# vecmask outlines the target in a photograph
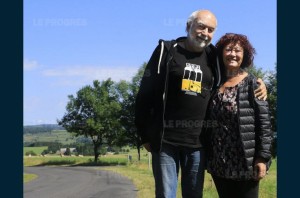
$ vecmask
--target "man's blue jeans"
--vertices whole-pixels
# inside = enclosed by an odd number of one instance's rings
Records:
[[[204,153],[203,149],[199,148],[196,149],[178,146],[174,146],[169,144],[163,144],[160,153],[152,152],[152,164],[153,172],[155,180],[155,190],[156,198],[176,198],[179,167],[181,168],[181,176],[182,198],[202,198],[202,194],[204,179]]]

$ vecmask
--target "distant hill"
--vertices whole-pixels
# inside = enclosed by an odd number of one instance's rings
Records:
[[[29,133],[33,134],[40,133],[50,132],[54,130],[65,130],[64,128],[56,124],[42,124],[40,125],[31,125],[23,126],[23,134],[27,134]]]
[[[24,131],[23,136],[23,145],[32,147],[33,145],[34,147],[41,146],[49,146],[49,143],[59,143],[63,145],[69,145],[75,143],[84,143],[92,144],[91,139],[83,136],[79,136],[77,137],[73,134],[69,132],[68,132],[62,127],[56,124],[44,124],[42,125],[33,125],[23,126]]]

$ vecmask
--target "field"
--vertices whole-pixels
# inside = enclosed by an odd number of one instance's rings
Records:
[[[24,134],[23,138],[24,142],[58,142],[64,144],[68,144],[73,143],[76,141],[76,137],[72,136],[72,134],[64,130],[54,130],[50,132],[49,132],[34,134]]]
[[[23,154],[24,156],[26,152],[31,151],[32,151],[38,155],[39,155],[45,150],[49,148],[46,146],[42,146],[44,147],[23,147]]]
[[[139,189],[138,194],[138,198],[143,198],[154,197],[154,181],[152,173],[151,166],[149,166],[149,157],[147,153],[142,149],[141,157],[141,161],[137,160],[137,150],[130,150],[129,154],[108,155],[104,156],[100,156],[99,161],[96,165],[93,161],[93,156],[77,157],[60,157],[56,155],[49,156],[45,157],[24,157],[24,166],[47,165],[76,165],[95,166],[99,166],[99,169],[107,170],[119,173],[129,178],[135,185]],[[277,163],[274,159],[268,175],[260,182],[260,198],[276,198],[277,186]],[[204,198],[214,198],[218,197],[215,187],[210,175],[206,173],[205,177],[204,190]],[[178,197],[182,197],[180,196],[181,190],[179,181],[178,187]],[[131,156],[130,158],[127,156]],[[129,160],[131,157],[131,161]],[[106,166],[111,165],[108,167]]]

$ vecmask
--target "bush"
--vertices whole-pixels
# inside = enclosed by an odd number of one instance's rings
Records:
[[[37,155],[34,151],[30,150],[31,151],[28,151],[24,154],[27,156],[31,155],[32,156],[37,156]]]
[[[69,156],[71,155],[71,152],[69,147],[68,147],[65,152],[64,155]]]
[[[49,153],[50,152],[46,149],[43,151],[42,151],[41,155],[45,155]]]
[[[107,151],[107,149],[103,147],[100,149],[100,155],[106,155]]]

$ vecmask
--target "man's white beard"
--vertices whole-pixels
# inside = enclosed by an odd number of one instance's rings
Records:
[[[203,36],[202,34],[198,34],[198,35],[195,37],[191,37],[191,33],[189,32],[188,34],[188,38],[190,42],[193,46],[195,48],[202,51],[202,50],[210,44],[210,42],[207,42],[208,38]],[[202,38],[204,39],[200,41],[196,40],[198,39],[196,38],[197,36]]]

